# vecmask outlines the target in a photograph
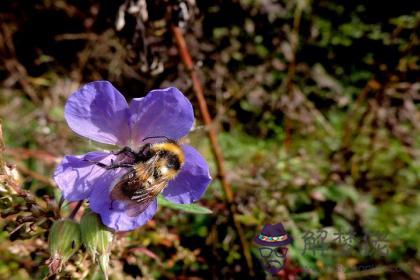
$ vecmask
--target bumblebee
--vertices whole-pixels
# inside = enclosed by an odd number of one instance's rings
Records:
[[[123,154],[130,158],[130,162],[116,163],[112,161],[110,166],[99,162],[93,162],[97,165],[106,169],[127,168],[130,170],[116,182],[111,191],[110,196],[112,201],[123,201],[126,205],[126,211],[129,216],[137,216],[144,211],[167,186],[170,180],[174,179],[180,171],[185,161],[185,156],[180,145],[175,141],[168,138],[167,137],[149,137],[142,140],[144,141],[150,138],[165,138],[165,141],[152,144],[148,143],[142,146],[137,153],[128,147],[123,148],[122,150],[114,154],[116,155]]]

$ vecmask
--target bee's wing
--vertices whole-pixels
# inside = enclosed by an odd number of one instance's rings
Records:
[[[145,187],[144,186],[138,189],[131,198],[132,199],[128,202],[126,210],[128,215],[133,217],[138,215],[145,211],[156,198],[161,191],[167,186],[168,182],[166,180],[162,180],[155,184]]]
[[[137,165],[131,170],[123,176],[122,176],[120,180],[116,183],[111,192],[111,199],[114,200],[127,201],[131,200],[135,192],[142,187],[153,174],[154,167],[158,157],[154,157],[148,161]]]
[[[114,187],[111,192],[111,199],[114,200],[124,201],[126,204],[126,211],[129,216],[137,216],[144,211],[154,200],[161,191],[167,186],[168,182],[167,180],[159,180],[151,184],[148,181],[149,178],[153,178],[153,174],[158,157],[156,155],[155,157],[146,162],[138,164],[135,168],[123,176],[119,182]]]
[[[138,189],[141,184],[140,180],[136,175],[136,170],[132,169],[134,170],[131,170],[122,177],[116,184],[113,188],[110,195],[112,200],[126,201],[130,200],[130,196]]]

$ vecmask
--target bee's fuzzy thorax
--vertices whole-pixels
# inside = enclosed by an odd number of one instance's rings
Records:
[[[163,143],[157,143],[152,145],[152,149],[157,151],[161,151],[161,150],[170,152],[171,153],[175,155],[179,160],[181,165],[184,163],[185,159],[184,153],[182,150],[182,149],[179,144],[171,142],[165,142]]]

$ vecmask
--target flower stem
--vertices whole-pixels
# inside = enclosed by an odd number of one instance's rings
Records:
[[[243,232],[242,226],[236,218],[237,208],[234,202],[234,197],[232,189],[226,177],[223,153],[217,139],[217,133],[213,123],[213,121],[209,113],[207,104],[204,96],[204,92],[199,78],[194,66],[191,56],[182,31],[178,26],[172,25],[172,30],[179,52],[179,54],[189,73],[193,84],[193,88],[198,102],[199,108],[205,124],[208,129],[208,135],[210,142],[212,151],[215,157],[218,174],[225,197],[225,202],[229,211],[230,218],[239,237],[242,249],[250,275],[255,276],[252,259],[248,242]]]
[[[80,200],[72,211],[70,215],[69,214],[69,219],[75,220],[74,219],[78,211],[81,207],[83,203],[83,200]]]
[[[58,210],[60,210],[64,202],[64,197],[62,196],[61,195],[58,206]]]

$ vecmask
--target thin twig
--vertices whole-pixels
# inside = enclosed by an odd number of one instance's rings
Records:
[[[58,205],[58,210],[60,211],[63,204],[65,200],[63,196],[64,195],[61,195]]]
[[[1,26],[0,33],[0,42],[4,40],[4,44],[0,44],[0,53],[3,58],[4,56],[4,62],[3,64],[5,68],[15,79],[19,83],[23,90],[35,104],[40,104],[40,99],[28,81],[28,74],[26,68],[16,59],[16,55],[12,37],[13,37],[12,31],[11,33],[12,28],[7,28],[9,27],[5,24]]]
[[[3,160],[3,155],[5,148],[5,146],[3,140],[2,125],[2,121],[0,118],[0,175],[6,174],[5,173],[5,164]]]
[[[4,154],[20,160],[25,159],[34,158],[41,161],[45,162],[45,163],[53,165],[57,164],[58,158],[48,152],[40,150],[34,150],[23,148],[13,148],[7,147],[9,148],[5,149]]]
[[[28,168],[22,164],[18,163],[16,163],[16,166],[18,170],[19,171],[34,179],[39,181],[49,186],[55,187],[55,184],[53,180],[47,177]]]
[[[200,80],[196,71],[188,48],[182,31],[179,27],[172,25],[172,31],[182,60],[190,74],[193,85],[194,92],[196,96],[201,114],[203,118],[204,122],[207,127],[208,136],[210,141],[212,151],[215,157],[218,174],[222,187],[224,193],[227,206],[236,231],[239,237],[243,253],[245,257],[249,272],[252,277],[254,274],[252,258],[248,242],[245,237],[240,223],[236,218],[237,209],[235,203],[232,189],[226,177],[224,159],[222,151],[217,139],[217,132],[213,124],[212,118],[209,113],[202,86]]]
[[[292,31],[290,35],[290,44],[292,56],[291,55],[291,60],[289,64],[287,75],[285,81],[285,85],[286,93],[291,94],[293,87],[293,80],[295,75],[296,69],[296,56],[297,48],[299,41],[299,33],[300,23],[302,12],[302,7],[298,4],[295,10],[294,16],[293,27]],[[289,116],[285,113],[284,120],[284,126],[285,138],[284,143],[285,151],[289,153],[292,143],[293,120],[289,118]]]
[[[328,134],[334,136],[334,130],[323,115],[318,111],[314,104],[303,95],[300,91],[296,91],[297,86],[294,81],[296,74],[297,61],[296,59],[299,43],[299,35],[302,16],[303,11],[304,7],[298,3],[297,3],[294,14],[293,28],[290,34],[290,39],[291,57],[286,78],[285,77],[284,84],[285,92],[290,95],[299,93],[299,97],[304,100],[309,112]],[[287,112],[285,112],[284,123],[285,139],[284,144],[286,152],[290,150],[292,142],[292,135],[294,123],[292,119],[287,115]]]
[[[75,220],[74,219],[77,213],[81,207],[83,203],[83,200],[80,200],[72,211],[70,215],[69,214],[69,219]]]

